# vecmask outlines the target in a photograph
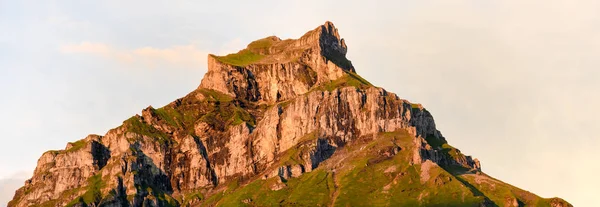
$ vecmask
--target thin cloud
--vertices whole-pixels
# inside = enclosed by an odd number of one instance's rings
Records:
[[[186,67],[200,67],[206,65],[206,59],[208,52],[199,48],[193,44],[172,46],[167,48],[162,48],[146,47],[131,49],[120,49],[111,45],[103,43],[86,42],[82,42],[77,44],[67,44],[60,47],[59,51],[65,54],[87,54],[94,55],[120,62],[121,63],[133,65],[140,65],[146,67],[155,67],[159,65],[164,65]]]
[[[104,55],[110,53],[112,49],[108,45],[100,43],[82,42],[83,43],[75,44],[71,44],[63,45],[60,49],[61,52],[66,53],[87,53],[100,54]]]
[[[32,174],[29,172],[19,172],[10,176],[3,178],[0,179],[0,206],[6,206],[9,201],[11,200],[14,195],[16,190],[20,187],[23,186],[25,180],[29,178]]]

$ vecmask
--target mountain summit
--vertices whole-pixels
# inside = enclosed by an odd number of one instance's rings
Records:
[[[237,53],[224,56],[208,55],[208,70],[199,88],[214,90],[246,101],[272,103],[291,99],[308,92],[314,86],[337,80],[347,74],[355,72],[351,62],[345,57],[347,50],[344,40],[340,38],[337,30],[331,22],[327,23],[307,33],[297,40],[282,40],[277,37],[272,36],[252,42],[244,49]]]
[[[327,22],[297,39],[282,40],[273,36],[255,41],[237,53],[224,56],[208,55],[208,70],[199,87],[187,95],[161,108],[148,107],[102,136],[92,135],[67,145],[65,149],[45,152],[39,160],[33,176],[16,193],[8,207],[39,206],[572,206],[560,198],[546,199],[493,178],[482,172],[479,161],[451,146],[437,129],[432,115],[419,104],[412,103],[370,83],[359,76],[346,56],[347,46],[332,23]]]

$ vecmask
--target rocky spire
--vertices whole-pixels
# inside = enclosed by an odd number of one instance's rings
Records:
[[[334,62],[337,66],[345,70],[354,72],[354,69],[350,61],[346,58],[347,48],[344,39],[339,36],[338,29],[330,22],[328,21],[318,29],[320,31],[319,44],[320,50],[322,55],[330,61]]]
[[[334,62],[337,66],[347,71],[355,72],[353,67],[351,63],[345,56],[347,52],[347,46],[344,39],[340,37],[338,30],[331,21],[326,21],[324,24],[307,33],[297,40],[301,44],[305,44],[307,47],[316,49],[326,60]]]

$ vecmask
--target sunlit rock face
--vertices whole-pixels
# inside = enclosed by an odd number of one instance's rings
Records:
[[[336,205],[372,206],[425,205],[515,206],[534,204],[571,206],[561,198],[545,199],[496,180],[481,172],[479,161],[463,154],[451,146],[437,129],[432,115],[420,105],[401,99],[395,94],[373,85],[356,74],[351,62],[346,59],[347,46],[332,23],[327,22],[297,39],[282,40],[274,36],[254,41],[238,53],[225,56],[208,55],[208,70],[197,89],[161,108],[148,107],[102,136],[92,135],[69,145],[63,150],[45,152],[40,158],[33,176],[16,193],[9,207],[34,206],[260,206],[313,206]],[[374,199],[354,200],[360,189],[368,189]]]

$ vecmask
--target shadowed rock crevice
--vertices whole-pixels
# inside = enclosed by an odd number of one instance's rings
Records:
[[[105,146],[98,142],[92,140],[91,144],[91,148],[92,156],[94,161],[94,165],[98,167],[99,170],[103,168],[107,163],[111,156],[110,155],[110,150]]]
[[[316,169],[319,165],[322,162],[326,160],[331,157],[334,153],[336,149],[336,147],[332,146],[327,139],[318,138],[316,142],[316,146],[314,150],[310,153],[311,167],[312,170]]]
[[[347,48],[346,44],[344,39],[340,38],[337,30],[331,22],[327,22],[321,26],[321,34],[319,38],[319,44],[321,48],[321,55],[341,68],[346,71],[355,72],[354,66],[353,68],[351,61],[346,58]]]
[[[199,151],[203,158],[206,162],[206,167],[208,170],[209,174],[207,175],[206,175],[210,180],[213,186],[217,186],[219,182],[218,183],[218,178],[215,172],[213,167],[211,165],[206,148],[205,146],[199,138],[194,136],[194,140],[197,146]]]
[[[165,206],[169,204],[163,199],[159,199],[165,197],[165,195],[174,193],[168,175],[160,168],[155,165],[154,161],[140,150],[139,142],[135,144],[131,146],[132,154],[135,158],[135,162],[130,164],[133,177],[134,186],[136,191],[133,200],[133,206]]]
[[[128,201],[127,198],[127,194],[125,186],[123,184],[123,179],[122,177],[118,177],[118,185],[116,190],[116,194],[119,207],[120,206],[126,207],[130,206]]]

